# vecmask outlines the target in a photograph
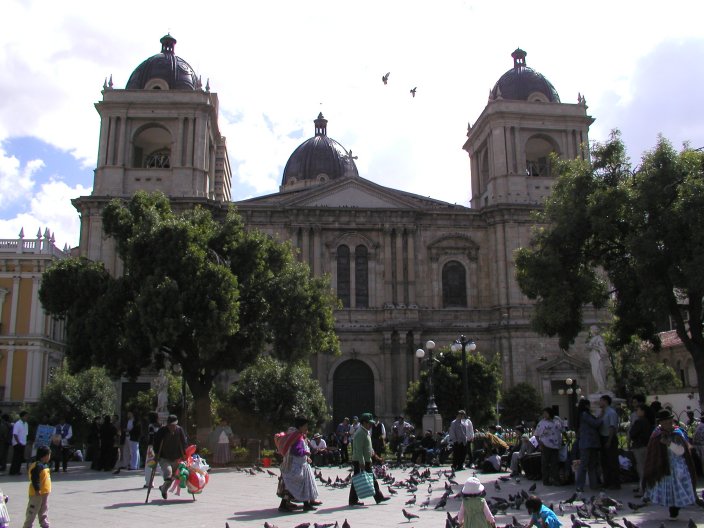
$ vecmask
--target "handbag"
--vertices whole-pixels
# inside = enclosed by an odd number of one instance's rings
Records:
[[[360,472],[352,476],[352,482],[358,497],[359,498],[364,498],[373,496],[375,494],[374,485],[374,478],[372,474],[365,471],[360,471]]]

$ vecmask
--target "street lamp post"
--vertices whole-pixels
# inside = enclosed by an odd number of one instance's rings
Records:
[[[558,390],[558,394],[563,395],[567,395],[569,398],[569,422],[571,430],[575,430],[576,426],[576,411],[577,401],[581,396],[582,390],[579,386],[576,379],[570,378],[565,378],[565,388],[561,388]]]
[[[182,416],[180,418],[181,422],[181,426],[186,430],[187,425],[186,423],[187,419],[186,398],[186,387],[185,378],[182,365],[179,363],[175,363],[172,368],[175,374],[181,377],[181,412]]]
[[[426,342],[425,347],[428,351],[428,362],[429,366],[428,385],[429,395],[426,410],[426,414],[433,415],[438,413],[438,409],[435,400],[433,382],[433,351],[435,347],[435,342],[431,340]],[[416,357],[421,360],[425,357],[425,351],[420,347],[416,352]]]
[[[467,352],[472,352],[476,350],[477,346],[475,342],[471,339],[467,339],[464,335],[460,335],[458,339],[451,345],[451,350],[454,352],[462,351],[462,362],[463,404],[468,413],[469,412],[468,389],[467,356],[466,356]]]
[[[433,353],[435,346],[435,342],[429,339],[425,345],[428,355],[429,372],[428,373],[428,386],[429,394],[426,412],[423,416],[422,423],[424,431],[430,430],[434,434],[442,430],[442,417],[438,411],[435,401],[433,379],[434,362]],[[426,352],[421,347],[416,352],[416,357],[421,360],[425,357]]]

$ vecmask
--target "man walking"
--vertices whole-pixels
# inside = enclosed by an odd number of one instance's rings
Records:
[[[155,436],[155,447],[159,457],[158,462],[161,469],[164,480],[163,484],[159,488],[163,499],[167,499],[167,495],[168,489],[172,481],[173,475],[177,468],[180,460],[185,457],[185,453],[187,441],[184,431],[178,424],[178,418],[173,414],[168,416],[167,420],[167,424],[159,429]]]
[[[464,462],[467,455],[467,444],[473,440],[474,436],[473,427],[471,423],[466,417],[466,412],[463,410],[459,410],[456,419],[452,421],[448,432],[453,451],[453,460],[452,467],[457,471],[464,469]]]
[[[28,425],[26,420],[28,415],[28,411],[21,411],[18,419],[13,426],[12,435],[13,456],[9,474],[12,475],[20,475],[21,466],[24,461],[25,451],[28,433]]]
[[[371,438],[369,431],[374,424],[371,413],[363,413],[360,419],[360,426],[355,434],[352,444],[352,462],[354,475],[359,474],[362,470],[373,475],[372,464],[372,454],[373,452]],[[373,478],[374,488],[375,492],[373,497],[378,505],[381,502],[389,500],[389,497],[385,497],[382,493],[376,478]],[[364,505],[359,500],[354,484],[350,485],[349,501],[349,505],[353,506]]]
[[[618,442],[617,435],[619,420],[617,413],[611,406],[612,400],[608,394],[603,394],[599,401],[599,405],[602,410],[602,424],[599,431],[601,438],[601,459],[603,475],[603,486],[608,489],[620,489],[620,480],[618,456]]]
[[[345,417],[341,423],[337,425],[336,431],[336,435],[341,455],[341,461],[344,465],[349,462],[349,458],[348,447],[350,436],[350,425],[349,418]]]

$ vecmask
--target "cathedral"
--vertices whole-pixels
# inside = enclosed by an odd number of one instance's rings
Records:
[[[292,243],[315,275],[328,274],[342,306],[334,315],[342,353],[339,357],[313,356],[311,364],[331,407],[335,424],[343,417],[370,411],[387,420],[403,412],[408,384],[418,378],[421,366],[415,352],[429,340],[446,347],[463,335],[476,343],[475,354],[500,355],[504,388],[523,381],[535,385],[548,405],[556,405],[566,414],[565,379],[576,380],[585,392],[596,388],[580,341],[568,353],[559,349],[557,341],[537,335],[529,329],[532,304],[520,291],[515,280],[513,252],[530,241],[532,213],[550,192],[554,177],[549,160],[552,152],[565,159],[588,157],[588,129],[593,120],[581,95],[575,104],[562,102],[556,89],[544,76],[526,65],[526,51],[515,49],[511,67],[495,82],[481,116],[472,116],[474,123],[456,143],[468,153],[468,174],[456,174],[457,179],[471,177],[470,208],[379,185],[359,174],[352,153],[328,135],[328,120],[321,114],[311,122],[312,136],[295,149],[284,166],[279,192],[234,203],[248,226]],[[200,204],[217,212],[230,205],[232,178],[225,140],[218,127],[218,97],[175,51],[176,40],[168,34],[161,39],[161,51],[138,65],[122,90],[107,81],[96,107],[101,119],[98,159],[92,193],[72,201],[81,216],[80,255],[103,262],[112,273],[122,273],[113,242],[102,235],[101,209],[114,197],[130,197],[137,189],[165,192],[177,210]],[[587,312],[587,326],[596,321],[596,314]]]

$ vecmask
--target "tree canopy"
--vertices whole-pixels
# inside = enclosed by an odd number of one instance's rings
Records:
[[[468,399],[471,404],[466,410],[474,425],[479,426],[495,423],[496,417],[495,413],[501,382],[501,372],[497,356],[492,360],[487,360],[480,354],[467,354],[468,387]],[[433,380],[435,401],[445,425],[456,418],[457,410],[464,407],[462,400],[462,371],[461,352],[451,352],[447,347],[434,354]],[[408,385],[406,412],[414,423],[420,424],[428,402],[428,383],[429,369],[421,371],[420,379]]]
[[[566,349],[581,331],[584,305],[602,307],[609,303],[615,316],[612,328],[615,343],[622,346],[636,336],[659,345],[657,336],[658,322],[671,318],[680,338],[692,356],[699,380],[700,398],[704,400],[704,339],[702,333],[702,299],[704,292],[704,209],[704,152],[684,146],[679,153],[661,136],[654,149],[645,153],[639,166],[633,170],[619,134],[616,130],[607,142],[594,146],[591,162],[580,160],[558,162],[559,176],[543,210],[535,214],[538,224],[529,247],[518,249],[516,256],[517,278],[523,293],[536,301],[533,326],[540,333],[559,337],[561,346]]]
[[[524,421],[529,422],[538,423],[543,406],[543,401],[542,397],[534,385],[525,382],[521,382],[503,392],[501,398],[501,420],[503,424],[510,426],[515,426]]]
[[[302,361],[286,363],[272,357],[264,356],[257,359],[256,362],[241,372],[239,380],[232,386],[225,400],[228,405],[219,411],[221,415],[228,408],[237,410],[236,415],[226,416],[231,422],[250,435],[255,432],[259,432],[263,435],[285,430],[292,425],[295,417],[303,416],[309,419],[311,432],[330,419],[329,409],[318,380],[314,377],[310,366]]]
[[[84,441],[88,426],[94,418],[113,414],[116,394],[113,384],[103,368],[94,367],[73,375],[64,368],[58,369],[53,375],[43,390],[39,400],[32,410],[33,420],[41,424],[55,424],[57,420],[63,417],[72,425],[74,436],[73,442]]]
[[[162,193],[137,192],[130,201],[112,200],[102,213],[105,235],[113,238],[125,269],[121,277],[111,277],[100,264],[81,259],[62,260],[44,274],[39,300],[51,315],[68,318],[68,338],[67,357],[70,368],[75,371],[94,365],[104,365],[111,374],[135,377],[143,368],[158,369],[167,363],[181,365],[184,377],[194,397],[198,429],[210,427],[210,391],[216,374],[227,369],[243,369],[268,347],[273,356],[290,361],[306,358],[313,353],[338,353],[339,345],[334,330],[333,310],[337,302],[326,278],[312,278],[307,265],[297,260],[291,247],[259,232],[246,230],[234,208],[230,208],[222,219],[214,219],[209,210],[199,207],[178,213],[173,212],[169,201]]]

